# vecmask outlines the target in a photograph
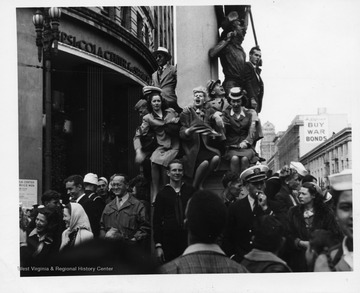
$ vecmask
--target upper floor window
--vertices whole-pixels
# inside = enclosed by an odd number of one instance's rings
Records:
[[[139,13],[137,15],[137,37],[141,40],[143,40],[143,19]]]
[[[121,7],[121,26],[125,27],[126,29],[130,29],[131,15],[131,7]]]

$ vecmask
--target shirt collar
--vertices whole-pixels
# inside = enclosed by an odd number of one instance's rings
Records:
[[[241,109],[240,116],[244,116],[245,118],[245,114],[244,109],[242,106]],[[235,115],[236,117],[236,115],[232,108],[230,110],[230,115],[233,116]]]
[[[122,197],[121,198],[121,204],[124,204],[129,198],[129,193],[125,193],[127,194]],[[120,199],[119,197],[116,197],[117,202],[119,203]]]
[[[85,196],[85,194],[84,192],[81,196],[76,199],[76,203],[78,203],[79,202],[81,198]]]
[[[347,247],[346,245],[346,241],[347,237],[344,237],[342,244],[343,254],[344,261],[350,266],[353,271],[353,252],[350,252]]]
[[[216,244],[198,243],[194,243],[196,244],[189,245],[185,250],[183,254],[184,255],[185,255],[196,252],[203,251],[211,251],[219,253],[225,255],[225,254],[220,247]]]
[[[254,209],[254,205],[255,199],[253,199],[249,194],[248,197],[247,195],[250,206],[252,210]]]

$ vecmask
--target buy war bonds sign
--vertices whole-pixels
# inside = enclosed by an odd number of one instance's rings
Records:
[[[306,116],[304,119],[304,125],[305,143],[321,143],[328,139],[328,118],[325,116]]]

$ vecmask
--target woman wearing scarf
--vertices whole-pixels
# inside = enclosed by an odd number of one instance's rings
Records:
[[[91,230],[89,219],[81,205],[77,203],[69,203],[64,209],[64,218],[66,229],[62,234],[62,240],[60,248],[60,251],[64,251],[76,246],[85,241],[93,239],[93,234]]]
[[[309,246],[309,240],[312,232],[318,229],[324,229],[329,231],[338,238],[341,239],[341,233],[333,212],[323,201],[323,197],[322,192],[319,186],[310,182],[302,184],[299,194],[299,202],[300,204],[290,208],[288,216],[289,220],[289,225],[290,241],[294,248],[292,256],[287,262],[294,272],[304,272],[309,271],[306,262],[305,253]]]

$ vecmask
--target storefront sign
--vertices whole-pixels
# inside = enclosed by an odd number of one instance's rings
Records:
[[[75,36],[69,35],[61,31],[60,36],[60,42],[77,48],[87,52],[98,56],[116,64],[121,67],[131,72],[140,78],[148,83],[151,81],[149,76],[137,67],[131,65],[131,62],[128,61],[114,52],[106,50],[105,51],[100,47],[95,44],[81,40],[77,40]]]
[[[328,139],[328,120],[326,116],[306,116],[304,119],[304,127],[305,139],[305,143],[321,143]]]
[[[19,179],[19,199],[22,204],[23,207],[30,208],[35,204],[37,204],[37,184],[38,184],[37,180],[25,179]]]

